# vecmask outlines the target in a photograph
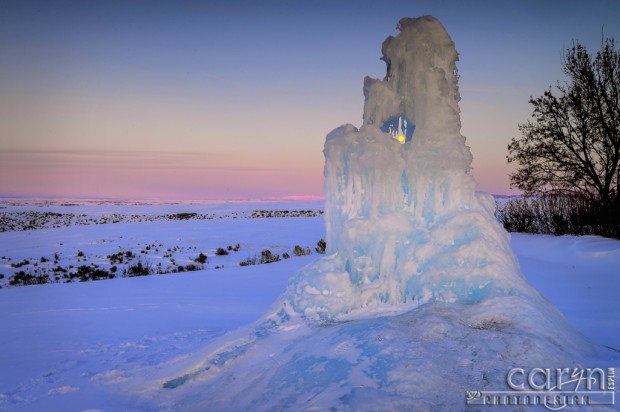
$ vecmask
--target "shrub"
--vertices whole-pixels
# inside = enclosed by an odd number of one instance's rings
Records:
[[[85,265],[78,266],[78,268],[76,273],[70,275],[71,280],[75,277],[79,278],[80,281],[83,282],[94,280],[111,279],[115,277],[114,274],[104,270]]]
[[[262,250],[260,258],[256,256],[252,257],[249,257],[245,260],[239,263],[240,266],[246,266],[260,264],[266,264],[276,262],[281,260],[279,255],[273,253],[269,250]]]
[[[30,263],[30,261],[26,259],[23,260],[23,261],[16,263],[11,263],[10,267],[11,266],[13,268],[19,268],[23,266],[29,265]]]
[[[198,257],[197,257],[193,260],[198,263],[204,264],[207,262],[208,258],[205,254],[201,252]]]
[[[124,272],[124,277],[129,277],[146,276],[152,274],[152,271],[150,265],[146,265],[142,263],[143,262],[139,260],[136,262],[128,265]]]
[[[241,245],[237,243],[235,246],[229,245],[227,246],[227,250],[230,251],[238,252],[237,251],[239,250],[240,246]]]
[[[541,233],[559,235],[569,234],[582,235],[593,234],[610,237],[620,238],[620,199],[608,206],[594,205],[587,199],[577,196],[555,195],[547,195],[537,198],[512,199],[497,210],[497,217],[508,232]]]
[[[173,220],[188,220],[193,219],[197,217],[197,213],[176,213],[178,214],[173,214],[169,215],[170,219]]]
[[[311,254],[311,252],[310,248],[305,248],[305,249],[298,245],[295,245],[294,247],[293,254],[296,256],[303,256]]]
[[[284,253],[283,253],[282,257],[285,259],[289,259],[290,257],[290,255],[286,252]]]
[[[215,253],[216,255],[221,256],[230,254],[226,251],[226,250],[222,248],[218,248]]]
[[[508,232],[522,232],[537,233],[536,226],[536,213],[526,199],[514,199],[507,202],[500,208],[498,208],[497,215],[498,218]]]
[[[317,243],[317,247],[315,247],[316,252],[320,254],[325,254],[326,252],[326,242],[324,239],[320,239]]]
[[[32,275],[31,273],[27,273],[23,271],[20,271],[13,274],[9,279],[9,286],[22,286],[44,284],[49,283],[49,278],[47,274],[43,275]]]
[[[262,264],[266,264],[276,262],[281,260],[279,255],[275,254],[274,254],[269,250],[263,250],[261,253],[261,259],[260,263]]]
[[[107,259],[109,259],[111,264],[119,263],[120,264],[124,263],[124,260],[130,260],[135,257],[135,256],[132,251],[124,251],[122,250],[118,252],[107,256]]]
[[[246,266],[255,265],[259,263],[258,259],[255,255],[254,257],[249,257],[245,260],[240,262],[239,265],[242,266]]]

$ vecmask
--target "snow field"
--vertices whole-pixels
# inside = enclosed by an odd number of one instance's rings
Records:
[[[256,339],[254,322],[267,312],[285,289],[291,275],[320,256],[315,253],[270,264],[242,267],[232,261],[217,271],[211,267],[201,271],[79,283],[3,288],[0,292],[3,332],[0,337],[0,408],[13,411],[116,410],[215,409],[226,406],[236,387],[229,384],[200,386],[205,375],[178,388],[164,391],[162,385],[182,372],[203,367],[213,352],[212,343]],[[532,350],[535,337],[515,332],[534,320],[517,318],[522,303],[512,305],[514,317],[488,317],[497,301],[481,308],[445,305],[423,307],[394,316],[353,321],[331,326],[291,325],[291,333],[272,333],[261,340],[269,345],[254,344],[247,356],[256,362],[234,364],[221,375],[247,382],[251,378],[263,383],[266,395],[258,398],[257,409],[300,403],[318,408],[334,403],[358,411],[379,402],[397,408],[411,406],[411,397],[402,393],[418,393],[416,405],[464,405],[460,388],[479,389],[485,378],[495,389],[504,378],[502,364],[489,354],[524,357],[536,363]],[[558,237],[512,234],[512,244],[526,279],[553,302],[575,328],[600,349],[598,353],[580,353],[589,366],[618,366],[617,351],[604,351],[604,346],[620,349],[620,280],[620,242],[596,237]],[[84,226],[0,234],[2,254],[25,257],[52,253],[62,241],[69,250],[83,249],[88,256],[107,255],[110,244],[96,241],[105,239],[146,244],[157,241],[213,249],[232,241],[243,244],[241,251],[221,259],[244,258],[251,245],[258,251],[264,248],[281,251],[296,244],[311,246],[325,234],[321,218],[225,219],[200,222],[154,222]],[[362,370],[372,367],[378,382],[394,382],[401,392],[377,389]],[[281,401],[270,381],[278,382],[294,401]],[[240,402],[256,392],[234,394]],[[301,348],[291,346],[298,337],[304,344]],[[546,336],[561,344],[562,337]],[[458,355],[447,359],[445,352]],[[338,363],[325,362],[333,357]]]

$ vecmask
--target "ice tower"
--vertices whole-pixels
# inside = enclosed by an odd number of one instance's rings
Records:
[[[381,57],[387,64],[387,73],[383,81],[366,77],[364,81],[365,105],[361,129],[350,125],[341,126],[327,135],[324,152],[325,158],[326,221],[328,255],[296,275],[289,287],[285,301],[286,313],[297,313],[310,318],[338,319],[360,311],[392,309],[434,301],[473,303],[498,295],[529,293],[530,289],[521,276],[516,259],[509,245],[509,237],[494,216],[495,203],[491,196],[475,192],[476,184],[469,172],[472,156],[460,131],[458,77],[455,63],[459,59],[453,41],[437,19],[426,17],[401,19],[398,25],[399,35],[384,40]]]
[[[160,381],[156,407],[189,410],[463,410],[466,392],[475,400],[483,393],[471,390],[504,388],[507,371],[516,366],[563,368],[583,363],[585,358],[596,353],[594,348],[568,324],[559,311],[525,282],[509,245],[509,237],[494,217],[494,199],[475,192],[475,183],[468,171],[472,157],[460,131],[455,47],[448,34],[434,17],[400,20],[400,35],[386,39],[382,48],[388,71],[384,80],[364,79],[364,122],[359,130],[348,124],[328,134],[325,145],[327,255],[295,274],[282,298],[255,325],[216,339],[205,351],[208,357]]]

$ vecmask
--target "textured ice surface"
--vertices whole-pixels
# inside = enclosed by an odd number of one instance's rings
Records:
[[[558,328],[556,322],[562,317],[550,303],[543,306],[521,297],[514,296],[488,299],[477,305],[437,302],[394,316],[359,319],[348,322],[328,323],[304,322],[299,319],[289,322],[287,329],[264,329],[259,327],[230,336],[224,345],[220,342],[212,346],[213,353],[206,362],[188,373],[193,379],[174,391],[161,391],[156,399],[160,409],[201,411],[208,410],[233,410],[400,411],[404,410],[427,411],[464,410],[466,390],[504,390],[506,372],[514,367],[573,367],[594,354],[591,347],[573,330]],[[230,354],[225,365],[214,361],[222,354]],[[243,357],[234,359],[237,352],[243,352]],[[591,362],[587,365],[605,365]]]
[[[458,56],[450,36],[435,18],[429,16],[416,19],[402,19],[399,24],[400,34],[383,42],[383,59],[387,64],[387,75],[382,81],[366,77],[364,84],[364,123],[359,130],[351,125],[341,126],[328,134],[325,145],[325,177],[328,256],[298,273],[290,288],[286,303],[288,310],[311,318],[338,319],[356,312],[407,305],[418,305],[433,301],[476,303],[493,296],[529,293],[509,245],[509,237],[494,217],[494,202],[489,196],[476,192],[474,179],[468,172],[473,158],[460,132],[459,97],[455,62]]]

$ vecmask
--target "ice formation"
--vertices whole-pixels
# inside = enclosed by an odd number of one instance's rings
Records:
[[[366,77],[364,83],[365,105],[361,129],[346,124],[328,134],[325,145],[326,220],[328,256],[301,271],[291,283],[286,302],[287,312],[298,313],[306,317],[336,319],[364,310],[380,310],[435,301],[474,303],[493,296],[526,293],[529,289],[520,274],[507,234],[494,217],[495,201],[488,195],[476,192],[476,183],[469,173],[472,157],[461,132],[456,64],[458,57],[453,41],[437,19],[427,16],[419,18],[403,18],[399,23],[400,35],[388,37],[382,45],[383,59],[387,64],[387,73],[383,81]]]
[[[162,408],[193,410],[463,410],[465,392],[478,389],[502,390],[506,371],[514,367],[571,367],[598,355],[596,349],[567,323],[559,311],[529,286],[521,274],[507,234],[495,219],[493,198],[475,191],[475,181],[468,172],[472,158],[460,129],[456,67],[457,54],[452,40],[435,17],[400,20],[400,34],[384,41],[383,52],[388,68],[385,80],[364,79],[364,122],[359,130],[347,124],[328,134],[325,145],[326,222],[328,254],[296,273],[275,309],[253,325],[213,341],[196,364],[156,380],[157,394],[144,390]]]

